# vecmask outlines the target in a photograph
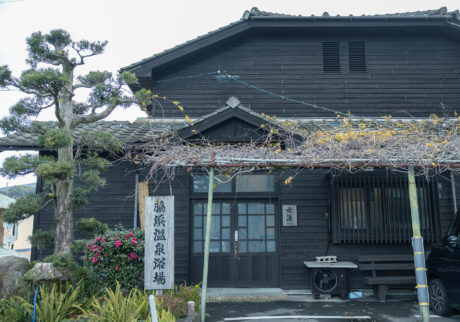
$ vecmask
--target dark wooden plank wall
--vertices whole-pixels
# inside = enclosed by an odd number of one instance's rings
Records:
[[[88,197],[89,204],[78,209],[75,214],[75,222],[82,218],[94,217],[112,227],[120,224],[128,228],[133,226],[134,199],[135,187],[135,171],[131,164],[124,163],[120,163],[105,171],[103,176],[107,179],[107,184],[95,194]],[[175,242],[176,246],[175,257],[175,278],[177,283],[188,280],[189,269],[188,265],[189,261],[189,208],[188,195],[189,175],[184,169],[177,173],[176,179],[171,185],[171,190],[175,196]],[[53,230],[55,225],[53,206],[50,204],[42,209],[36,217],[34,225],[34,229]],[[170,195],[170,190],[168,182],[157,187],[152,182],[149,186],[150,194],[163,195]],[[38,258],[42,258],[52,252],[49,250],[43,250],[37,253]],[[37,186],[37,191],[42,191],[42,182],[38,179]],[[139,181],[143,181],[143,175],[140,173]],[[76,239],[82,238],[76,235]]]
[[[74,222],[82,218],[94,217],[112,227],[119,224],[125,227],[133,227],[133,220],[135,181],[135,175],[133,167],[129,164],[123,163],[111,167],[106,171],[103,174],[107,181],[106,185],[95,194],[88,196],[89,204],[76,210]],[[50,203],[43,209],[39,213],[34,225],[34,229],[53,230],[55,225],[53,205]],[[37,180],[37,190],[42,192],[42,180]],[[40,252],[37,256],[42,257],[50,252]],[[77,234],[75,237],[80,238]]]
[[[235,41],[223,48],[214,50],[166,75],[158,75],[159,79],[165,79],[220,70],[238,76],[242,80],[262,88],[300,100],[345,112],[349,111],[359,116],[378,116],[390,114],[394,117],[425,116],[435,113],[441,114],[441,102],[460,111],[460,43],[440,36],[420,35],[381,35],[357,37],[342,37],[338,38],[306,36],[296,35],[294,32],[288,35],[273,35],[263,34]],[[219,82],[212,76],[180,80],[142,85],[151,86],[154,92],[172,99],[180,101],[189,115],[196,116],[207,114],[224,105],[229,96],[237,96],[243,104],[257,111],[281,117],[294,116],[334,116],[334,114],[292,103],[264,94],[230,81]],[[324,73],[322,69],[322,41],[341,41],[342,73]],[[366,45],[368,73],[348,73],[348,45],[349,41],[364,41]],[[184,117],[175,105],[164,103],[162,109],[158,109],[155,116]]]
[[[284,185],[284,180],[293,172],[287,172],[282,175],[280,189],[280,209],[282,204],[297,204],[298,218],[298,227],[282,227],[280,217],[281,275],[281,287],[288,289],[301,289],[310,288],[311,282],[308,270],[303,265],[304,260],[314,260],[315,256],[334,255],[338,256],[339,260],[350,260],[356,263],[359,255],[366,254],[413,254],[410,245],[362,245],[341,245],[329,244],[328,220],[326,218],[326,213],[330,214],[329,205],[329,182],[327,170],[304,170],[294,178],[290,185]],[[440,195],[439,202],[442,234],[446,232],[452,218],[453,213],[450,184],[444,180],[439,180],[438,191]],[[356,270],[352,270],[350,275],[352,288],[369,288],[363,282],[363,274]]]

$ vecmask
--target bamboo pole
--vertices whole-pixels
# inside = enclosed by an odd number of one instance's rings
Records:
[[[414,174],[414,167],[410,165],[408,170],[409,188],[409,193],[413,233],[412,244],[414,255],[414,259],[416,279],[416,287],[420,311],[421,321],[425,322],[429,322],[429,303],[428,286],[425,262],[425,257],[423,239],[421,235],[419,212],[416,186]]]
[[[206,306],[206,297],[208,274],[209,253],[210,247],[210,238],[211,228],[212,212],[212,208],[214,177],[214,168],[211,167],[209,177],[208,198],[207,209],[206,226],[205,247],[204,252],[203,275],[201,306],[200,310],[201,312],[201,322],[204,322],[206,314],[205,312]]]
[[[453,204],[454,214],[456,214],[458,209],[456,197],[455,179],[454,171],[453,173],[451,170],[451,182],[452,196]]]
[[[143,230],[145,226],[145,197],[149,195],[149,191],[148,182],[139,182],[138,185],[138,195],[139,211],[140,225]]]

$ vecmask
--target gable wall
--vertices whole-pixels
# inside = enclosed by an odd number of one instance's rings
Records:
[[[253,35],[202,56],[166,75],[160,75],[162,79],[212,72],[219,70],[238,76],[241,80],[265,89],[303,101],[345,112],[349,111],[358,116],[378,116],[390,114],[394,117],[427,116],[433,113],[441,114],[441,102],[460,111],[460,43],[442,37],[422,34],[408,36],[400,35],[389,36],[382,35],[355,37],[343,37],[297,35],[293,32],[287,35]],[[223,106],[230,96],[237,96],[242,103],[257,112],[282,117],[335,116],[334,114],[276,98],[231,81],[217,81],[213,75],[180,80],[143,84],[152,88],[153,92],[181,102],[187,114],[193,116],[203,115]],[[340,41],[342,73],[324,73],[322,69],[322,41]],[[366,45],[368,73],[348,73],[348,41],[364,41]],[[162,102],[163,109],[159,108],[155,116],[183,117],[183,113],[174,105]]]

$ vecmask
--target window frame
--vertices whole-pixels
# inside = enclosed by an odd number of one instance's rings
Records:
[[[333,243],[338,244],[411,244],[412,231],[407,177],[394,175],[389,176],[367,175],[347,175],[336,177],[331,176],[330,189],[330,212],[331,238]],[[422,234],[426,243],[431,244],[438,243],[441,238],[437,178],[432,178],[429,182],[424,178],[416,178],[417,191]],[[354,206],[350,206],[350,199],[343,202],[340,194],[343,189],[362,189],[363,195],[359,196],[364,204],[364,209],[357,210]],[[363,214],[365,218],[365,225],[360,224],[356,227],[347,228],[343,226],[343,218],[347,217],[344,221],[355,222],[357,212]],[[375,197],[371,200],[371,190],[375,194],[376,189],[380,189],[380,203],[377,208],[371,208],[371,202],[375,202]],[[347,192],[347,194],[356,197],[356,192]],[[345,204],[347,208],[345,212],[341,211]],[[397,197],[402,195],[406,198]]]

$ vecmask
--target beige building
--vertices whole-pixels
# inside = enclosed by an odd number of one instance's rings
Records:
[[[2,215],[5,210],[9,207],[9,205],[15,202],[15,199],[9,197],[3,194],[0,194],[0,246],[7,248],[12,249],[20,253],[30,259],[31,253],[31,245],[28,238],[33,232],[33,216],[32,216],[17,223],[9,223],[3,222]]]

